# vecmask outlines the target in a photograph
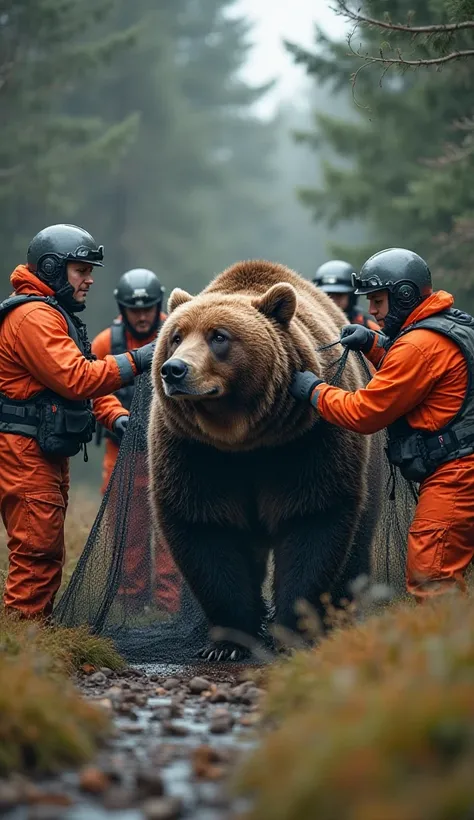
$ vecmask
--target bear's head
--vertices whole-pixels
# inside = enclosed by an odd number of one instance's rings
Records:
[[[320,363],[310,338],[295,313],[297,306],[297,292],[290,283],[282,282],[270,286],[263,294],[231,293],[206,291],[195,297],[180,289],[172,290],[168,304],[169,315],[161,331],[153,364],[154,384],[165,422],[175,433],[227,450],[247,450],[279,443],[303,432],[315,422],[315,414],[309,404],[299,403],[292,399],[288,390],[293,370],[310,366],[316,372],[320,372]]]

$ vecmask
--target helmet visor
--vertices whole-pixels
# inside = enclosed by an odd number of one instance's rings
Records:
[[[358,295],[369,294],[377,291],[390,289],[389,283],[383,283],[377,275],[372,275],[367,278],[361,278],[359,274],[353,273],[352,276],[352,284],[355,289],[355,294]]]
[[[350,281],[347,281],[347,278],[343,279],[336,276],[326,275],[319,278],[319,288],[327,293],[341,294],[353,292],[353,287]]]
[[[146,308],[158,305],[162,299],[162,293],[158,294],[150,294],[146,288],[135,288],[132,292],[121,298],[117,288],[114,292],[118,304],[122,307],[133,309]]]
[[[319,289],[329,294],[333,293],[336,294],[343,294],[347,293],[352,294],[353,292],[353,287],[349,285],[345,284],[329,284],[323,283],[319,285]]]
[[[86,246],[78,246],[75,251],[67,254],[67,259],[86,263],[94,266],[103,267],[104,250],[104,246],[100,245],[97,249],[92,249]]]

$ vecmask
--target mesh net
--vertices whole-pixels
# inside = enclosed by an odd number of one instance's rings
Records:
[[[54,610],[54,620],[67,626],[89,625],[93,632],[110,636],[127,659],[133,662],[157,661],[164,662],[180,662],[189,659],[198,642],[204,643],[207,632],[205,618],[173,560],[166,544],[156,541],[148,497],[147,437],[148,416],[151,400],[151,382],[145,374],[137,379],[129,424],[106,492],[82,554],[66,589]]]
[[[147,429],[152,389],[148,375],[137,379],[130,420],[111,479],[83,552],[69,583],[54,611],[55,621],[67,626],[89,625],[92,631],[112,638],[121,652],[131,663],[189,663],[198,648],[206,642],[207,626],[205,617],[184,579],[174,563],[167,545],[155,537],[148,494]],[[372,560],[374,582],[389,584],[397,592],[403,591],[407,533],[415,504],[413,488],[402,479],[392,475],[387,462],[381,466],[380,480],[384,482],[383,507],[374,540]],[[331,381],[337,381],[341,371],[341,364]]]

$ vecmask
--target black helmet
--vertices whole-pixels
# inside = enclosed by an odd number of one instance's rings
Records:
[[[425,260],[415,253],[409,250],[400,248],[390,248],[379,252],[370,257],[363,265],[359,275],[354,274],[353,279],[356,294],[368,294],[382,290],[387,290],[389,294],[389,311],[384,321],[384,333],[392,339],[397,335],[405,321],[413,310],[432,293],[432,284],[431,273]]]
[[[340,260],[332,260],[323,264],[318,268],[312,282],[326,293],[354,293],[354,287],[352,283],[352,275],[355,271],[354,267],[347,262]]]
[[[73,297],[74,291],[67,278],[67,263],[71,261],[83,262],[94,266],[103,267],[103,246],[99,246],[88,232],[77,226],[66,224],[57,224],[46,228],[41,231],[31,240],[27,253],[27,264],[29,269],[43,282],[53,290],[59,302],[69,311],[78,311],[83,309],[85,305],[77,303]]]
[[[121,276],[117,287],[113,292],[120,309],[123,320],[132,336],[139,341],[148,337],[156,332],[160,322],[161,305],[165,288],[161,284],[157,276],[150,270],[142,268],[136,268],[128,271]],[[145,334],[141,333],[131,326],[127,318],[126,309],[148,308],[156,305],[156,315],[150,330]]]
[[[126,308],[150,307],[158,304],[162,302],[164,290],[157,276],[150,270],[142,268],[138,268],[130,270],[122,275],[120,279],[117,287],[114,291],[114,295],[119,306]]]

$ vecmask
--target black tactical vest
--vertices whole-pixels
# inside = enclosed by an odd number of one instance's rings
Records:
[[[402,474],[406,479],[417,482],[421,482],[435,471],[437,467],[444,463],[473,454],[474,448],[474,317],[456,309],[448,309],[411,325],[400,332],[394,342],[415,329],[426,329],[440,333],[455,342],[460,348],[465,358],[468,369],[468,383],[462,406],[454,418],[443,428],[433,433],[417,430],[411,427],[404,416],[389,426],[388,457],[392,464],[399,467]]]
[[[53,391],[46,389],[30,398],[23,400],[14,400],[0,393],[0,433],[12,433],[36,439],[42,451],[48,456],[73,456],[84,448],[84,457],[87,461],[86,444],[91,441],[95,427],[95,421],[92,409],[92,402],[88,400],[68,400]],[[69,335],[83,355],[90,360],[94,359],[84,323],[77,316],[72,316],[52,297],[44,297],[32,295],[13,295],[0,303],[0,324],[10,311],[23,304],[33,302],[44,302],[60,312],[67,323]]]
[[[112,324],[110,329],[111,333],[111,355],[118,355],[127,352],[126,330],[125,323],[117,318]],[[115,394],[125,408],[129,411],[133,400],[135,387],[133,382],[130,384],[122,387],[117,390]]]

